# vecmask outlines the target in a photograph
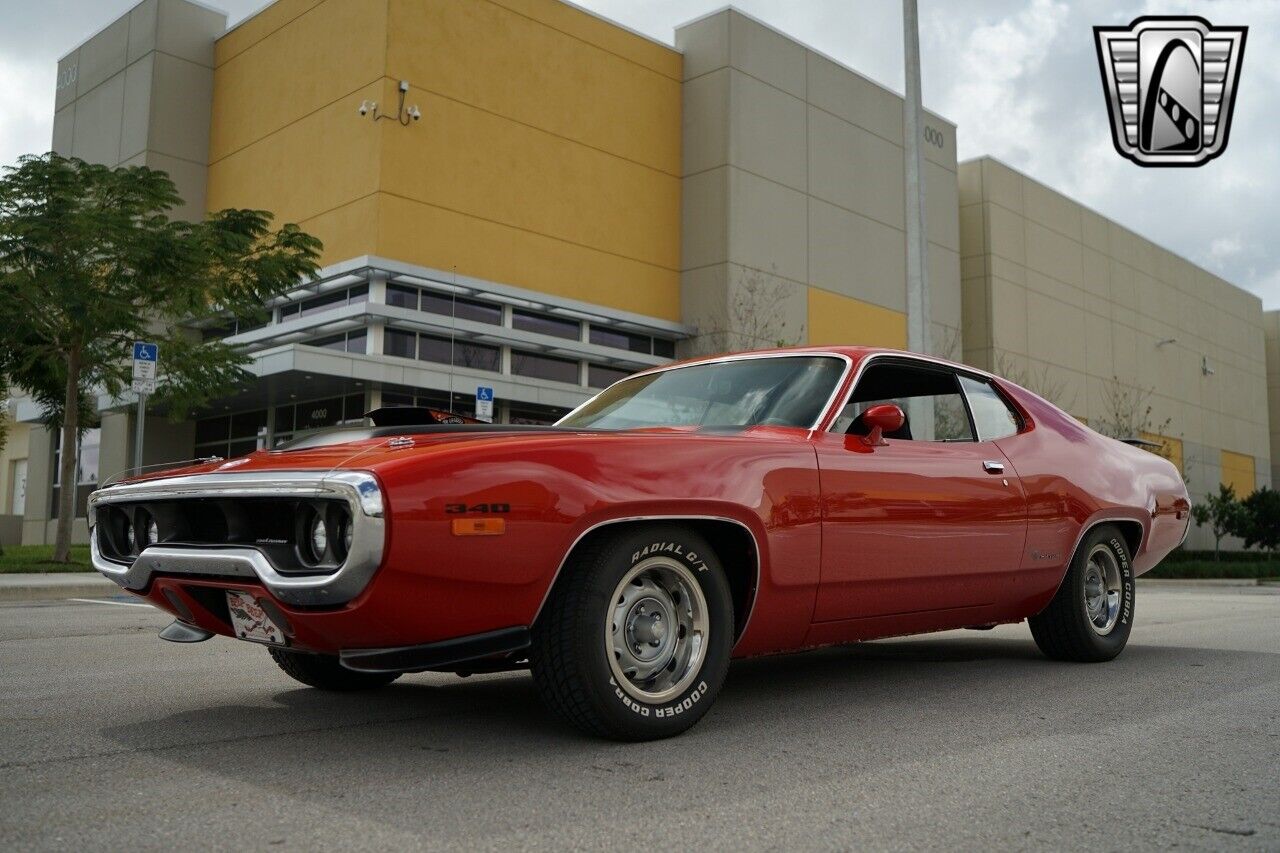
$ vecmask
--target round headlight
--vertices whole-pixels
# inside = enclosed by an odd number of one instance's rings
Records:
[[[159,542],[159,535],[158,524],[153,518],[148,526],[147,535],[147,540],[148,544],[155,544]]]
[[[342,537],[344,553],[350,553],[353,537],[353,526],[350,517],[344,517],[342,524]]]
[[[135,552],[137,549],[136,535],[133,523],[127,520],[124,523],[124,535],[126,544],[129,552]]]
[[[322,560],[328,548],[328,541],[325,523],[323,516],[317,515],[311,523],[310,536],[310,541],[313,553],[317,560]]]

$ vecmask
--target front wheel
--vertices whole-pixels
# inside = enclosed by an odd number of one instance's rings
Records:
[[[1131,631],[1134,613],[1135,582],[1128,545],[1119,529],[1112,525],[1099,525],[1085,536],[1056,595],[1044,610],[1029,620],[1033,636],[1041,651],[1053,659],[1083,662],[1099,662],[1113,659],[1124,649]]]
[[[592,541],[567,566],[534,630],[530,662],[536,686],[545,703],[568,722],[589,733],[621,740],[654,740],[684,732],[706,713],[725,677],[734,635],[732,596],[723,569],[707,542],[690,529],[675,524],[638,528]]]

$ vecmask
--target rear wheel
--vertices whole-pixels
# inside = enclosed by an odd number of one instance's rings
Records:
[[[296,680],[308,686],[331,691],[349,691],[379,688],[388,685],[399,677],[399,673],[367,673],[354,671],[342,666],[337,656],[302,652],[270,646],[269,653],[283,671]]]
[[[588,544],[571,562],[534,628],[531,667],[539,693],[549,707],[573,725],[592,734],[624,740],[649,740],[671,736],[688,729],[703,716],[718,692],[726,672],[734,633],[732,596],[723,570],[707,542],[686,527],[672,524],[636,528]]]
[[[1085,536],[1056,595],[1044,610],[1029,620],[1033,636],[1041,651],[1053,659],[1086,662],[1106,661],[1116,657],[1126,645],[1133,622],[1135,582],[1128,545],[1119,529],[1112,525],[1099,525]]]

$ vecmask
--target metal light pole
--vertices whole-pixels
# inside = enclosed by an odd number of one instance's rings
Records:
[[[906,90],[903,111],[905,169],[907,349],[926,355],[930,350],[930,295],[928,281],[925,209],[924,164],[921,143],[923,129],[917,0],[903,0],[904,56]],[[910,401],[909,418],[914,438],[930,440],[933,436],[933,407],[931,398],[917,398]]]

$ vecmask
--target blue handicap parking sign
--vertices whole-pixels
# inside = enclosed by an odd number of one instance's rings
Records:
[[[153,343],[135,342],[133,345],[133,360],[154,362],[158,361],[158,346]]]
[[[494,401],[494,391],[492,387],[477,386],[476,397],[477,401]]]

